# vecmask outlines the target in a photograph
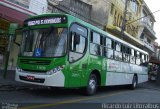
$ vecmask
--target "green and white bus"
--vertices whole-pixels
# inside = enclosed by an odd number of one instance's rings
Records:
[[[56,13],[54,14],[45,14],[32,17],[24,21],[24,24],[22,32],[22,41],[19,54],[16,71],[16,75],[15,77],[16,81],[32,84],[47,86],[52,87],[75,88],[83,88],[88,95],[93,95],[96,91],[98,86],[123,85],[129,85],[132,89],[136,88],[137,84],[144,82],[148,80],[148,71],[147,67],[148,59],[148,53],[118,38],[98,28],[75,17],[67,14],[62,14]]]

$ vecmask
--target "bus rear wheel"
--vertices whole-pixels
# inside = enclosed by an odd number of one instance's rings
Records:
[[[86,94],[89,95],[94,95],[96,93],[97,87],[97,78],[95,74],[91,74],[86,88]]]

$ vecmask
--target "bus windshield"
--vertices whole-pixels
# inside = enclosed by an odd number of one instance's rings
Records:
[[[67,28],[58,28],[50,27],[52,28],[39,29],[27,30],[23,31],[23,37],[21,49],[20,54],[20,56],[39,57],[58,57],[63,56],[65,55],[67,50],[66,51],[67,45]]]

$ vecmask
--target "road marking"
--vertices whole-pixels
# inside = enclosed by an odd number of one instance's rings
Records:
[[[130,91],[128,92],[129,91],[125,92],[121,92],[108,95],[99,96],[95,97],[87,98],[83,98],[71,100],[67,100],[59,102],[52,103],[48,104],[44,104],[38,105],[28,106],[20,108],[18,109],[32,109],[39,108],[49,107],[53,106],[51,107],[55,106],[69,103],[74,103],[82,101],[92,100],[102,98],[108,97],[120,94],[124,93],[128,93],[126,92],[130,93]]]

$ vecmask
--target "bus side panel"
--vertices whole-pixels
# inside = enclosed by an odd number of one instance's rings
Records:
[[[148,75],[143,75],[139,74],[138,77],[138,83],[140,83],[148,81]]]
[[[90,55],[89,62],[89,75],[87,76],[89,80],[89,78],[90,74],[94,72],[92,71],[97,71],[100,75],[101,77],[99,79],[101,80],[100,83],[101,81],[100,85],[102,85],[102,82],[106,81],[102,78],[102,67],[103,68],[102,64],[103,60],[102,62],[103,58],[99,56]],[[105,78],[105,73],[104,76]]]
[[[120,85],[131,84],[132,82],[133,77],[136,73],[138,77],[138,83],[146,82],[149,79],[147,79],[148,77],[147,72],[148,72],[146,67],[144,67],[137,65],[132,64],[118,61],[114,60],[108,59],[107,64],[107,70],[106,81],[106,85]]]
[[[121,73],[113,72],[107,72],[107,77],[106,75],[107,80],[106,78],[106,84],[107,86],[112,85],[118,85],[131,84],[132,83],[132,79],[134,74]]]

